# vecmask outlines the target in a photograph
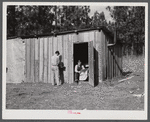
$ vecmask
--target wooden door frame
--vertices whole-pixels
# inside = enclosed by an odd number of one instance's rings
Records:
[[[74,48],[74,44],[80,44],[87,43],[88,45],[88,42],[74,42],[73,45],[73,64],[74,67]],[[73,74],[73,80],[75,76],[75,74],[74,73]],[[74,72],[74,70],[75,66],[74,68],[73,66],[73,71]]]
[[[94,79],[95,81],[94,75],[95,70],[94,72],[95,69],[94,68],[95,65],[94,62],[95,64],[94,59],[94,52],[93,41],[89,41],[91,42],[88,42],[88,53],[89,67],[89,84],[94,87],[95,86],[95,82]],[[91,44],[92,44],[92,45],[91,46]]]
[[[83,43],[87,43],[88,44],[88,64],[90,66],[90,64],[89,63],[91,62],[89,61],[89,43],[92,43],[93,44],[93,41],[90,41],[90,42],[75,42],[73,43],[73,66],[74,66],[74,44],[83,44]],[[94,80],[94,49],[93,49],[93,80]],[[92,84],[90,83],[90,78],[88,78],[89,79],[88,82],[90,85],[94,86],[95,84],[94,83]],[[89,75],[88,77],[92,76],[92,75]],[[74,77],[74,73],[73,73],[73,77]],[[73,67],[73,70],[74,70],[74,67]],[[94,48],[93,46],[92,47]],[[74,72],[74,71],[73,71]],[[94,82],[94,81],[93,82]]]

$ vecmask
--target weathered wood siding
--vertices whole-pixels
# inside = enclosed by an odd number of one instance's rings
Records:
[[[51,83],[52,79],[51,74],[51,58],[57,50],[59,51],[62,56],[62,62],[63,62],[66,69],[65,68],[64,75],[64,82],[71,83],[73,83],[74,75],[74,70],[73,72],[74,67],[73,60],[73,43],[78,42],[88,42],[92,41],[94,54],[93,60],[94,66],[94,78],[96,82],[102,81],[106,79],[111,79],[111,78],[119,76],[121,73],[122,60],[122,56],[121,52],[122,48],[120,45],[117,45],[109,47],[108,48],[107,43],[111,42],[113,39],[111,38],[101,30],[101,31],[96,30],[92,30],[92,31],[81,32],[77,34],[75,33],[68,34],[64,35],[59,35],[56,37],[53,36],[49,37],[43,37],[39,38],[25,39],[26,49],[26,82],[38,82]]]
[[[118,77],[122,75],[122,46],[117,44],[113,46],[105,46],[106,49],[105,58],[103,58],[104,62],[106,62],[106,68],[103,69],[103,72],[107,74],[104,75],[108,77],[103,77],[103,80],[107,79],[111,79],[115,77]]]

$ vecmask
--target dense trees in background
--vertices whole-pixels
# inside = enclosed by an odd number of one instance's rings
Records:
[[[90,28],[90,24],[91,20],[88,14],[89,14],[90,10],[89,6],[8,6],[7,11],[7,21],[8,25],[7,32],[8,36],[13,36],[11,35],[18,36],[28,35],[39,34],[43,34],[50,33],[54,31],[60,32],[63,31],[75,30],[76,29]],[[14,21],[17,24],[15,25],[14,26]],[[14,29],[15,31],[17,33],[14,33]]]
[[[93,23],[91,25],[92,27],[105,26],[107,25],[107,22],[105,18],[104,12],[99,13],[99,12],[96,11],[92,17],[91,22]]]
[[[110,14],[111,16],[114,20],[116,22],[117,36],[123,44],[123,47],[127,49],[124,49],[124,53],[128,53],[132,52],[138,55],[142,53],[143,51],[143,47],[145,40],[145,7],[139,6],[117,6],[113,7],[113,8],[108,6],[106,9],[110,11]],[[125,51],[129,51],[127,52],[125,52]]]
[[[15,33],[15,29],[17,25],[16,26],[17,23],[16,22],[15,11],[16,13],[15,8],[15,6],[8,6],[7,9],[7,36],[12,36],[17,35]]]
[[[124,51],[125,55],[127,53],[134,52],[137,54],[141,54],[143,50],[142,49],[145,41],[145,7],[139,6],[117,6],[111,7],[109,6],[105,8],[110,12],[110,14],[113,20],[111,23],[111,21],[107,22],[105,16],[104,12],[100,13],[96,11],[93,16],[89,16],[90,11],[90,7],[88,6],[8,6],[7,9],[7,35],[8,37],[15,36],[21,36],[39,34],[46,34],[51,33],[55,31],[57,32],[68,31],[77,29],[94,28],[92,27],[104,26],[113,33],[115,28],[116,28],[117,32],[117,37],[122,44],[123,42]]]

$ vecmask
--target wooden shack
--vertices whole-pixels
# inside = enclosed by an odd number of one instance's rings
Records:
[[[95,86],[101,81],[103,81],[107,79],[112,79],[112,78],[120,76],[122,72],[122,46],[118,41],[114,41],[116,36],[115,36],[108,31],[105,27],[102,27],[94,29],[79,30],[60,33],[56,34],[40,35],[35,36],[23,37],[22,38],[25,42],[26,47],[25,60],[25,66],[26,82],[38,82],[51,83],[51,58],[57,50],[60,52],[62,59],[62,63],[63,61],[65,67],[65,71],[63,72],[64,82],[69,83],[71,83],[70,84],[74,82],[74,67],[77,60],[80,59],[82,63],[87,63],[89,66],[89,77],[88,81],[90,85]]]

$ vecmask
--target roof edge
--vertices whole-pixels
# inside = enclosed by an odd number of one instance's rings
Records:
[[[69,34],[74,33],[79,34],[77,33],[88,31],[96,30],[101,31],[102,30],[106,32],[106,33],[113,34],[104,26],[99,26],[101,27],[93,28],[82,29],[76,30],[66,31],[57,33],[57,32],[50,33],[44,34],[33,35],[25,36],[21,36],[7,37],[7,39],[22,38],[22,39],[33,38],[49,37],[53,36],[57,37],[55,36]]]

